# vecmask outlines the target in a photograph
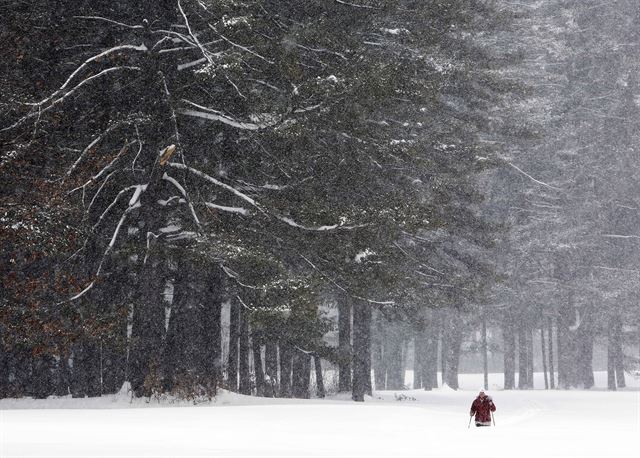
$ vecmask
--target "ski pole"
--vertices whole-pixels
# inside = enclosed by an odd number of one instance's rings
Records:
[[[470,427],[471,421],[473,417],[473,415],[470,415],[469,419],[468,430]]]
[[[495,426],[495,419],[494,414],[493,412],[489,412],[491,413],[492,423],[493,421],[493,426]]]

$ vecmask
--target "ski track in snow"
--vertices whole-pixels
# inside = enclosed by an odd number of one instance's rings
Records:
[[[255,398],[222,391],[214,403],[192,404],[136,400],[132,403],[125,393],[97,398],[4,399],[0,401],[0,457],[299,457],[518,457],[587,457],[638,458],[640,431],[640,380],[628,376],[628,389],[616,392],[602,390],[607,374],[596,373],[596,390],[547,390],[507,391],[490,388],[489,393],[496,403],[495,428],[469,427],[469,407],[483,381],[481,374],[462,374],[459,392],[446,387],[435,390],[378,391],[364,403],[352,403],[346,393],[323,400],[304,400]],[[497,383],[501,376],[492,374],[489,381]]]

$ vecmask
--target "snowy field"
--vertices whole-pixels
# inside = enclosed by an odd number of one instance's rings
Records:
[[[115,395],[89,399],[0,400],[0,457],[299,457],[537,457],[640,457],[640,379],[627,376],[629,388],[616,392],[605,392],[606,374],[596,373],[596,389],[588,391],[513,391],[489,390],[497,406],[494,428],[468,428],[468,409],[483,379],[480,374],[460,375],[461,391],[444,388],[428,392],[420,390],[377,392],[363,404],[336,398],[321,400],[258,399],[223,392],[214,403],[194,405],[136,401],[132,405],[126,395]],[[490,385],[502,386],[501,374],[490,377]]]

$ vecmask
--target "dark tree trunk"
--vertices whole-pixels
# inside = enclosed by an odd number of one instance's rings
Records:
[[[439,325],[439,354],[442,384],[444,385],[446,382],[446,372],[447,368],[446,366],[448,346],[445,333],[446,327],[448,326],[447,321],[448,311],[445,309],[440,310],[438,323]]]
[[[359,301],[354,304],[353,311],[353,386],[352,397],[354,401],[360,402],[364,401],[364,395],[370,390],[371,384],[370,362],[371,356],[370,338],[371,330],[371,310],[369,305],[363,301]]]
[[[240,328],[240,303],[232,302],[230,306],[229,344],[228,360],[227,365],[227,385],[229,390],[236,392],[238,391],[238,351]]]
[[[151,394],[149,386],[153,384],[149,379],[159,374],[151,374],[153,368],[157,369],[160,363],[163,335],[165,331],[165,308],[162,294],[165,281],[159,261],[153,256],[148,259],[146,264],[139,275],[137,288],[139,293],[133,307],[133,321],[128,373],[132,388],[136,396],[147,396]]]
[[[426,347],[424,331],[420,329],[416,329],[413,342],[414,349],[413,372],[414,375],[413,380],[413,389],[418,389],[423,388],[424,384],[423,379],[424,369],[423,371],[425,353],[424,352],[424,348]]]
[[[615,314],[610,318],[609,327],[608,352],[608,381],[609,389],[624,388],[626,384],[624,373],[622,345],[621,343],[622,335],[622,323],[619,315]]]
[[[100,380],[99,351],[95,343],[85,338],[74,345],[73,358],[72,384],[71,391],[73,397],[92,397],[100,395]]]
[[[366,347],[364,379],[365,385],[365,393],[372,397],[372,369],[371,340],[372,318],[372,311],[371,307],[367,305],[365,312],[365,319],[367,323],[365,331],[366,333]]]
[[[483,361],[483,377],[484,389],[488,390],[489,386],[488,379],[488,356],[487,339],[487,335],[486,316],[483,309],[482,316],[481,336],[482,342],[481,342]]]
[[[31,395],[37,399],[44,399],[48,396],[53,393],[54,389],[53,368],[54,359],[47,355],[39,355],[32,358],[32,382]],[[99,390],[100,386],[100,381],[98,377],[98,392],[88,395],[93,396],[101,394]]]
[[[553,321],[552,317],[549,317],[548,322],[548,344],[549,350],[548,348],[549,362],[549,374],[550,388],[555,390],[555,376],[554,361],[553,338]]]
[[[6,398],[10,396],[9,382],[10,366],[9,362],[12,357],[12,355],[4,346],[0,344],[0,399]],[[58,376],[58,380],[60,380],[60,365],[59,363],[57,372]],[[56,394],[60,395],[58,390],[56,390]]]
[[[255,378],[256,384],[256,395],[261,397],[265,395],[265,380],[263,368],[262,357],[262,347],[260,343],[260,339],[255,334],[252,338],[252,344],[254,367]]]
[[[504,358],[504,390],[511,390],[515,388],[515,363],[516,341],[512,314],[508,313],[505,321],[503,325]]]
[[[352,383],[351,376],[351,305],[347,302],[347,298],[343,298],[338,306],[338,364],[339,392],[351,391],[351,385]]]
[[[217,388],[222,381],[222,343],[221,324],[222,304],[220,292],[220,279],[213,275],[208,279],[210,285],[205,291],[205,295],[201,309],[201,327],[203,334],[202,351],[203,377],[205,386],[209,395],[216,395]]]
[[[577,354],[575,332],[569,328],[575,324],[576,318],[576,312],[571,301],[559,310],[557,334],[558,370],[558,387],[565,389],[578,386],[578,379],[575,362],[575,358]]]
[[[306,353],[295,348],[293,352],[292,369],[292,393],[294,398],[308,399],[309,397],[310,361],[310,356]]]
[[[317,395],[320,398],[324,398],[326,393],[325,392],[321,362],[321,358],[317,355],[315,355],[314,358],[315,375],[316,379]]]
[[[608,390],[614,391],[617,390],[616,377],[616,362],[614,342],[614,338],[610,329],[610,333],[608,337],[607,354],[607,382]]]
[[[377,391],[386,389],[386,370],[384,354],[384,348],[383,344],[384,338],[384,319],[380,312],[377,312],[374,319],[375,325],[372,337],[372,356],[374,376],[374,383]]]
[[[277,393],[278,381],[278,347],[276,342],[272,341],[267,341],[265,348],[265,370],[266,374],[265,379],[265,396],[270,397],[275,397]]]
[[[250,352],[248,310],[242,306],[240,308],[240,325],[239,348],[239,393],[247,395],[251,395],[251,382],[249,366],[249,362]]]
[[[594,385],[594,378],[592,365],[593,357],[593,345],[594,343],[592,330],[587,327],[584,322],[579,330],[577,337],[579,343],[577,347],[577,359],[576,363],[578,371],[579,383],[583,388],[588,389],[592,388]]]
[[[529,355],[528,335],[531,331],[524,323],[519,327],[518,334],[518,370],[519,376],[518,385],[518,389],[532,389],[529,377],[529,372],[530,360],[529,362],[530,353]]]
[[[544,328],[544,321],[540,328],[541,346],[541,351],[542,365],[545,389],[548,390],[549,388],[549,382],[547,370],[547,361],[545,337]]]
[[[280,378],[279,397],[292,397],[292,350],[289,344],[281,341],[279,348],[280,350]]]
[[[55,395],[60,396],[65,396],[70,394],[71,378],[71,374],[68,362],[69,356],[68,354],[64,353],[60,355],[60,356],[57,362],[56,377],[56,382]],[[1,373],[0,377],[2,377]]]
[[[403,349],[404,343],[403,329],[401,323],[388,323],[384,351],[385,365],[387,369],[386,385],[386,389],[391,390],[401,390],[405,388],[404,383]]]
[[[437,372],[438,350],[437,344],[438,346],[437,328],[432,321],[428,326],[426,330],[427,334],[424,339],[424,352],[422,368],[422,379],[424,390],[430,390],[438,387]]]
[[[447,313],[448,317],[446,321],[447,325],[443,331],[443,343],[445,350],[445,383],[451,388],[456,390],[459,388],[458,375],[458,370],[463,332],[462,320],[460,314],[457,310],[451,310]]]

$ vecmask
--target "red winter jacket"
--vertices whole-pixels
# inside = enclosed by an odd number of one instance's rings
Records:
[[[491,416],[490,412],[496,411],[496,407],[492,400],[488,395],[483,398],[478,396],[473,402],[470,411],[470,415],[475,415],[476,424],[491,425]]]

